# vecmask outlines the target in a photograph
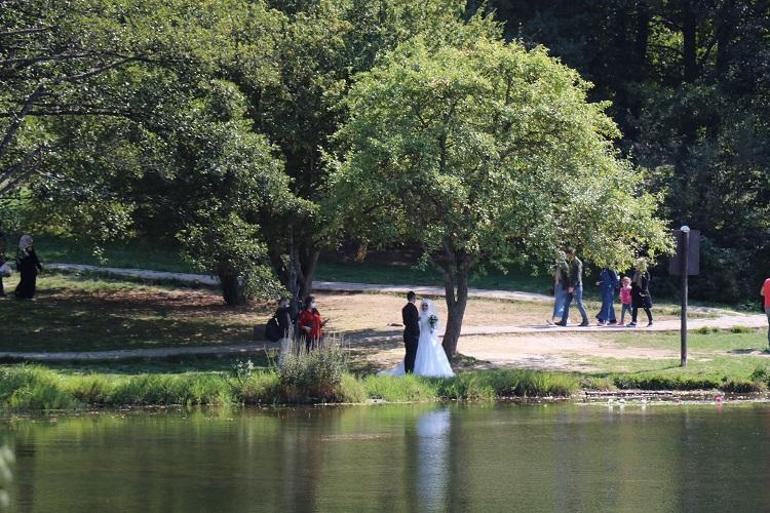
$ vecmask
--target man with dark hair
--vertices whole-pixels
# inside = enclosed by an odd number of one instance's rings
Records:
[[[415,361],[420,334],[419,321],[419,313],[416,304],[416,294],[411,290],[407,295],[408,302],[402,310],[402,318],[404,326],[404,334],[403,334],[406,352],[404,362],[404,368],[406,373],[412,373],[414,369]]]
[[[576,255],[576,251],[573,247],[566,250],[569,268],[569,284],[567,290],[568,295],[566,301],[562,318],[558,325],[563,326],[567,326],[569,316],[569,312],[572,301],[574,300],[582,318],[581,327],[589,326],[588,316],[583,303],[583,285],[582,280],[583,266],[582,262]]]

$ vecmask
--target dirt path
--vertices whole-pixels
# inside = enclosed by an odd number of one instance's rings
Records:
[[[474,297],[504,301],[498,305],[483,300],[469,314],[459,346],[459,352],[495,366],[509,366],[577,370],[585,370],[591,366],[586,360],[591,357],[636,358],[676,358],[676,351],[628,347],[615,344],[597,335],[604,333],[632,332],[631,328],[590,326],[585,328],[570,326],[565,328],[538,324],[537,319],[545,317],[548,309],[543,303],[553,301],[549,296],[516,292],[475,290]],[[363,313],[357,317],[351,317],[345,308],[349,308],[351,300],[344,298],[330,299],[327,312],[342,325],[336,327],[346,333],[346,339],[356,351],[374,364],[386,366],[399,360],[402,354],[400,330],[397,326],[400,301],[392,293],[407,291],[408,287],[324,282],[316,284],[321,291],[387,293],[376,297],[359,297],[358,309]],[[164,347],[141,349],[77,352],[0,352],[0,358],[9,358],[44,361],[69,360],[112,360],[136,358],[160,358],[178,355],[245,354],[276,346],[265,342],[230,345],[216,343],[192,347]],[[196,275],[64,264],[49,264],[50,269],[96,272],[155,280],[169,280],[214,284],[216,278]],[[768,319],[763,315],[745,315],[710,309],[711,314],[718,312],[723,314],[712,318],[691,319],[688,326],[691,331],[704,328],[729,329],[735,327],[766,328]],[[636,331],[670,332],[679,330],[679,319],[664,318],[650,327],[638,327]],[[441,296],[442,289],[430,287],[414,287],[419,294]],[[516,324],[495,325],[494,323],[514,315]],[[521,314],[515,312],[522,309],[534,311]],[[372,315],[372,311],[388,313]],[[526,300],[531,306],[522,305]]]
[[[622,346],[589,334],[566,333],[556,337],[551,337],[540,334],[529,334],[510,336],[468,336],[461,338],[458,349],[461,354],[480,360],[480,368],[514,367],[552,370],[589,372],[596,369],[589,363],[590,358],[634,358],[655,359],[678,358],[679,353],[674,350]],[[381,365],[385,367],[397,364],[403,356],[403,350],[397,347],[378,350],[365,356],[372,365]]]

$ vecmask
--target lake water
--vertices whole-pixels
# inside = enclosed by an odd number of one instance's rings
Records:
[[[768,512],[770,503],[770,404],[616,406],[565,404],[532,406],[502,404],[486,406],[384,406],[143,414],[105,414],[33,420],[11,420],[0,426],[0,438],[14,449],[17,459],[11,491],[13,512],[135,512],[183,513],[194,512],[584,512]]]

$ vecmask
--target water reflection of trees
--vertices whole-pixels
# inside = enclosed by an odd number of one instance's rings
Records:
[[[397,407],[277,410],[265,412],[223,412],[216,414],[113,416],[61,418],[56,423],[20,422],[7,437],[17,455],[12,493],[16,511],[133,511],[173,513],[194,511],[305,512],[454,512],[477,511],[702,511],[741,510],[770,511],[770,497],[762,486],[770,470],[770,437],[765,415],[746,409],[717,416],[702,409],[646,412],[637,407],[599,410],[593,407],[439,407],[416,405]]]

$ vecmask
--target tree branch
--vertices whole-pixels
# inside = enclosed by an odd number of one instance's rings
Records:
[[[22,35],[45,32],[53,30],[56,27],[52,26],[45,26],[47,27],[33,28],[16,30],[8,31],[4,31],[0,32],[0,37],[8,37]]]
[[[44,91],[43,84],[38,84],[37,88],[27,97],[22,108],[13,121],[9,125],[4,136],[2,141],[0,141],[0,156],[2,156],[5,149],[10,143],[13,138],[20,127],[24,119],[32,108],[35,101],[43,95]]]

